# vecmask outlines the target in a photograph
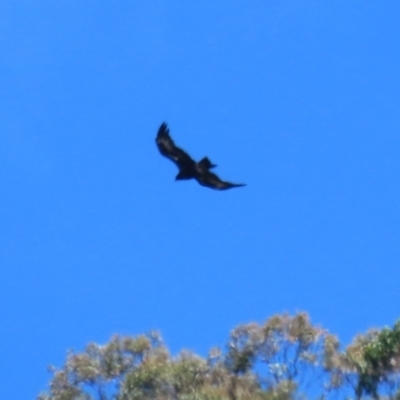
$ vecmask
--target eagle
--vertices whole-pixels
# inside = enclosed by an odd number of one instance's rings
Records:
[[[175,178],[177,180],[184,180],[195,179],[200,185],[218,190],[225,190],[237,187],[245,186],[245,184],[237,184],[223,181],[215,174],[209,170],[217,166],[206,157],[202,158],[199,162],[195,162],[185,151],[176,146],[170,136],[168,127],[166,123],[162,123],[157,133],[156,142],[158,148],[161,154],[175,163],[178,167],[179,171]]]

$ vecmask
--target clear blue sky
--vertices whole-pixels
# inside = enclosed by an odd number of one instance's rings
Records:
[[[185,347],[204,354],[212,346],[223,345],[231,328],[243,322],[261,321],[278,312],[303,310],[347,344],[353,336],[374,326],[392,325],[399,316],[400,212],[400,1],[341,0],[337,1],[279,0],[136,1],[20,0],[0,3],[0,371],[3,398],[31,399],[48,385],[47,364],[61,365],[69,348],[80,350],[90,341],[105,343],[114,333],[137,334],[158,328],[174,352]],[[221,193],[202,187],[195,182],[175,182],[176,166],[158,154],[154,141],[158,126],[167,120],[174,141],[197,159],[206,155],[219,166],[215,171],[224,179],[249,185]]]

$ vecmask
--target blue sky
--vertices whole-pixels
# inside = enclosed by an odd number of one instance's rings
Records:
[[[223,345],[231,329],[242,322],[261,321],[276,313],[306,310],[315,322],[336,333],[344,344],[368,328],[393,324],[399,316],[400,204],[399,174],[400,170],[400,3],[396,1],[294,1],[182,1],[31,1],[3,2],[0,6],[0,312],[1,327],[0,364],[3,398],[33,399],[51,379],[45,368],[50,364],[61,365],[69,348],[80,350],[90,341],[103,343],[116,333],[134,335],[158,328],[174,352],[185,347],[204,354],[212,346]],[[174,141],[197,159],[206,155],[219,166],[216,171],[223,179],[248,183],[246,187],[218,193],[193,182],[175,182],[176,166],[158,154],[154,141],[158,126],[167,120]]]

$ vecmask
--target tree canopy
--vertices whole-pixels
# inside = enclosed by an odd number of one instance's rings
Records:
[[[345,398],[352,399],[400,399],[400,319],[393,327],[369,331],[365,334],[357,336],[347,348],[341,350],[339,340],[323,328],[313,325],[305,312],[292,315],[285,314],[272,316],[264,324],[252,323],[240,325],[232,330],[224,348],[212,348],[205,358],[183,349],[177,356],[172,356],[159,334],[155,332],[134,337],[114,336],[105,346],[91,343],[81,352],[70,352],[62,368],[51,368],[52,378],[47,392],[39,395],[38,400],[243,400],[276,400]]]

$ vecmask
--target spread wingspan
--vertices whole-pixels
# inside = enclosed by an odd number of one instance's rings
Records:
[[[217,190],[224,190],[236,187],[245,186],[244,184],[236,184],[223,181],[215,174],[209,171],[210,169],[216,167],[207,157],[205,157],[196,163],[186,152],[175,145],[169,134],[169,130],[165,122],[160,127],[156,139],[156,143],[159,150],[162,155],[168,158],[176,164],[179,169],[179,172],[176,177],[177,180],[192,179],[196,179],[199,184]]]

